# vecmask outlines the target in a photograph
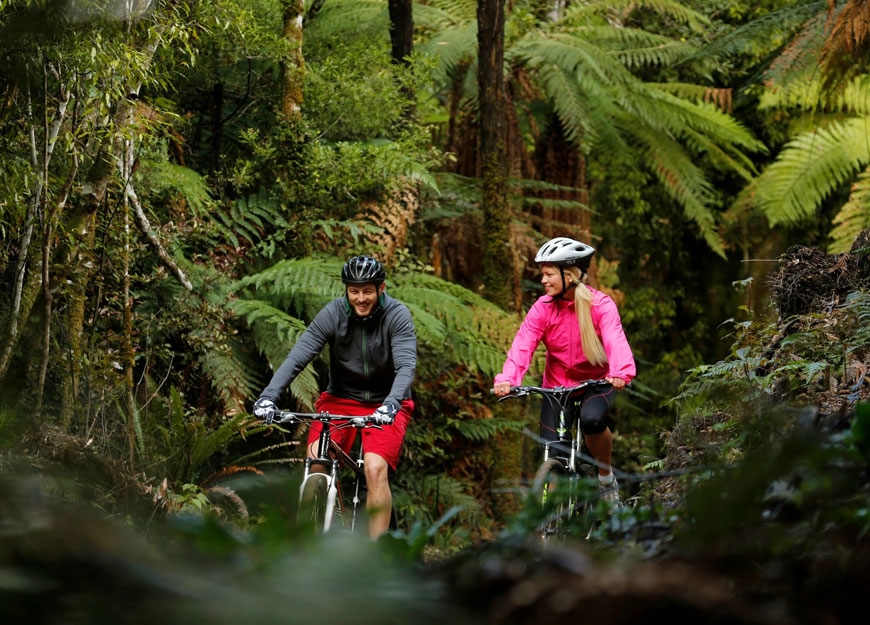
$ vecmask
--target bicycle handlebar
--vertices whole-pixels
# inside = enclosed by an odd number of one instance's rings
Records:
[[[555,397],[560,399],[591,386],[597,385],[612,386],[612,384],[606,380],[601,379],[599,380],[588,380],[576,385],[567,387],[561,386],[550,388],[546,388],[535,386],[512,386],[509,394],[503,396],[498,399],[499,401],[536,394]],[[490,389],[490,393],[494,395],[495,389]]]
[[[325,411],[317,413],[309,413],[293,411],[279,411],[273,418],[272,424],[285,424],[289,423],[294,424],[317,421],[325,423],[330,423],[338,421],[346,422],[342,426],[362,428],[369,426],[376,427],[380,427],[381,424],[377,422],[372,415],[361,416],[339,415],[333,414]]]

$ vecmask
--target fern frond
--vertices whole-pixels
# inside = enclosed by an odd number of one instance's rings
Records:
[[[625,67],[631,69],[638,69],[669,66],[688,58],[697,51],[696,45],[640,29],[630,28],[616,28],[606,23],[599,26],[591,26],[559,28],[558,32],[593,43],[596,47],[614,57]],[[548,30],[555,31],[555,26]]]
[[[861,232],[870,227],[870,172],[866,169],[859,173],[857,179],[853,185],[848,200],[840,209],[833,219],[833,227],[829,234],[831,241],[827,251],[831,254],[848,252],[856,238]]]
[[[245,413],[241,413],[221,424],[218,428],[208,432],[200,433],[194,438],[190,453],[190,474],[195,475],[200,467],[213,455],[225,449],[229,443],[240,436],[246,425],[255,423],[254,417]]]
[[[201,174],[189,168],[164,160],[151,159],[142,157],[138,175],[143,176],[152,192],[161,192],[170,191],[182,196],[195,216],[200,217],[206,216],[214,203],[210,193],[208,182]]]
[[[428,274],[414,274],[398,280],[392,294],[407,304],[412,311],[418,331],[418,338],[422,344],[441,354],[451,362],[457,362],[473,371],[481,371],[488,375],[493,375],[501,369],[507,346],[516,327],[516,319],[474,293],[457,285]]]
[[[223,209],[216,209],[210,212],[206,217],[214,233],[208,237],[209,242],[215,246],[228,243],[233,248],[239,247],[243,240],[253,244],[261,240],[267,228],[287,225],[280,203],[269,195],[268,190],[262,189],[256,194],[239,199]]]
[[[870,344],[870,293],[863,291],[854,291],[847,296],[845,307],[858,319],[858,329],[852,338],[855,344],[865,346]]]
[[[255,342],[259,351],[265,355],[273,370],[279,367],[306,327],[305,323],[299,319],[291,316],[261,300],[251,300],[239,299],[231,302],[229,308],[248,323],[252,330]],[[291,383],[290,388],[292,395],[308,408],[312,407],[320,391],[319,385],[312,366],[308,365]]]
[[[416,48],[418,52],[432,57],[436,62],[433,72],[433,78],[437,83],[444,84],[462,64],[470,66],[476,62],[475,58],[477,42],[477,25],[475,21],[447,28],[436,33]]]
[[[592,17],[599,16],[610,18],[615,14],[626,14],[628,11],[643,8],[673,20],[688,27],[694,32],[704,32],[710,25],[710,20],[704,15],[687,7],[684,3],[674,0],[594,0],[590,2],[573,3],[567,8],[563,21],[570,23],[587,23]]]
[[[307,312],[313,314],[329,300],[343,293],[344,289],[340,279],[342,260],[336,258],[306,257],[299,259],[289,259],[281,261],[258,273],[246,276],[232,285],[231,290],[240,291],[253,287],[256,291],[257,297],[271,303],[276,307],[293,310],[300,314]]]
[[[227,344],[208,347],[213,341],[211,333],[198,330],[190,333],[192,342],[202,344],[203,348],[198,350],[198,361],[203,372],[207,377],[211,385],[223,402],[233,412],[246,412],[246,401],[259,390],[260,381],[252,375],[250,366],[240,356],[240,346],[231,342]]]
[[[456,429],[457,434],[468,441],[481,442],[491,441],[498,435],[505,432],[516,431],[520,431],[525,425],[521,422],[496,418],[487,419],[473,418],[467,419],[456,419],[450,420],[450,425]]]
[[[870,148],[866,139],[870,118],[862,117],[831,123],[827,126],[801,135],[789,143],[772,164],[745,189],[738,201],[748,203],[761,209],[771,224],[794,224],[814,214],[821,203],[834,190],[851,180],[855,173],[870,164]]]
[[[852,79],[841,92],[837,92],[832,103],[825,102],[827,109],[831,110],[844,112],[858,116],[866,116],[870,115],[870,74],[863,74]]]
[[[308,13],[305,22],[306,36],[329,36],[353,34],[357,33],[362,26],[381,32],[386,39],[389,30],[389,17],[386,3],[378,0],[331,0],[322,4],[312,18]],[[311,9],[312,3],[306,3]]]
[[[296,440],[287,440],[257,448],[255,451],[233,458],[233,464],[251,464],[254,466],[260,466],[266,464],[296,462],[301,462],[301,458],[298,457],[298,448],[302,442],[297,438]],[[286,458],[275,459],[271,458],[267,459],[263,457],[275,453],[286,453],[288,457]],[[248,434],[254,434],[253,430]]]
[[[801,26],[798,32],[773,61],[764,76],[765,83],[773,87],[781,87],[787,89],[792,85],[819,78],[819,59],[827,37],[827,14],[817,14],[808,18]]]
[[[716,229],[716,218],[710,207],[713,191],[711,184],[683,148],[667,134],[637,127],[633,133],[642,143],[642,151],[646,162],[650,163],[652,170],[663,186],[666,192],[682,206],[686,215],[698,225],[701,235],[713,251],[724,257],[724,246]]]
[[[426,0],[422,3],[414,3],[414,24],[425,23],[428,15],[440,15],[445,20],[449,20],[449,23],[458,23],[470,21],[476,19],[477,9],[477,0]]]
[[[817,0],[813,2],[803,2],[785,6],[753,20],[723,36],[718,37],[698,51],[695,57],[727,58],[749,54],[763,55],[773,47],[778,47],[800,29],[807,20],[826,11],[828,0]]]

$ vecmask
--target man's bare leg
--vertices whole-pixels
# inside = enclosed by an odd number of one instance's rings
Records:
[[[389,530],[392,508],[392,496],[388,480],[389,472],[389,465],[383,457],[373,453],[364,453],[364,463],[367,485],[367,502],[366,509],[368,517],[369,536],[373,541]]]

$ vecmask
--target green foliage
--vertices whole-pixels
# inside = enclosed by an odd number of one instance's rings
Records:
[[[26,421],[18,417],[15,412],[4,405],[0,404],[0,449],[4,449],[14,446],[22,434],[26,426]]]
[[[557,116],[567,138],[588,158],[598,153],[618,153],[632,159],[631,168],[644,167],[696,225],[710,248],[724,257],[724,247],[716,228],[714,189],[709,176],[711,169],[724,170],[747,179],[755,170],[747,154],[766,150],[741,123],[717,108],[696,99],[672,95],[672,90],[646,79],[655,70],[688,59],[693,46],[679,40],[616,23],[611,2],[573,4],[554,22],[534,22],[523,10],[507,13],[505,62],[522,87],[516,91],[534,91],[516,106],[521,125],[530,129],[547,128],[553,115]],[[425,37],[420,47],[440,60],[434,78],[444,92],[453,90],[460,79],[465,88],[459,107],[476,100],[476,81],[472,81],[476,15],[469,3],[433,2],[431,10],[424,10],[420,24]],[[677,21],[698,32],[709,22],[703,15],[675,2],[626,3],[625,14],[641,8]],[[695,163],[699,154],[708,159],[703,168]]]
[[[867,119],[863,117],[856,117],[839,122],[833,121],[827,125],[795,137],[778,156],[776,161],[748,186],[741,196],[743,202],[750,201],[764,212],[772,225],[780,223],[799,223],[815,213],[823,200],[835,190],[850,182],[857,172],[865,168],[870,161],[870,155],[864,137]],[[838,241],[838,249],[843,250],[843,241]]]
[[[392,564],[413,564],[423,560],[426,548],[430,546],[441,527],[448,523],[455,516],[461,512],[462,508],[458,506],[450,509],[446,512],[432,525],[425,525],[423,521],[415,521],[407,533],[400,530],[390,532],[380,538],[378,542],[383,555],[386,561]]]
[[[207,218],[214,233],[208,236],[206,242],[215,245],[228,245],[232,248],[238,248],[246,244],[257,244],[267,230],[276,227],[284,227],[288,225],[282,214],[279,203],[268,195],[266,189],[262,189],[255,195],[238,199],[223,210],[217,210],[209,213]]]
[[[233,417],[221,419],[214,423],[185,408],[184,401],[176,389],[170,388],[167,399],[151,401],[146,410],[142,406],[137,413],[140,425],[136,428],[137,448],[141,451],[139,461],[148,475],[159,479],[168,478],[172,485],[203,483],[224,467],[208,465],[221,461],[221,455],[229,449],[233,442],[245,435],[245,430],[255,424],[253,417],[243,412]]]

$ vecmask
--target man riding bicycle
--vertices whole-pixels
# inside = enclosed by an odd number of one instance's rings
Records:
[[[388,530],[392,511],[392,496],[388,478],[397,467],[406,430],[414,408],[411,387],[416,371],[416,335],[410,312],[405,305],[385,293],[386,274],[382,263],[369,256],[361,255],[349,259],[342,268],[341,276],[346,292],[322,308],[301,336],[254,404],[254,414],[269,423],[279,410],[276,403],[284,390],[307,365],[328,345],[329,349],[329,384],[315,403],[315,410],[351,416],[374,415],[382,427],[362,429],[370,538],[375,539]],[[356,433],[354,427],[335,431],[332,438],[349,452]],[[320,424],[315,422],[309,430],[307,453],[310,458],[317,457]]]

